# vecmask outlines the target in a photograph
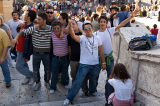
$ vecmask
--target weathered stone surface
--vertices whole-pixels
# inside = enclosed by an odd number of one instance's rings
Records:
[[[81,100],[76,102],[73,103],[75,104],[69,105],[67,106],[104,106],[105,104],[105,100],[102,98],[90,97],[92,98],[81,98]],[[32,104],[22,105],[20,106],[63,106],[63,101],[53,101],[51,102],[37,103]],[[81,102],[81,101],[85,101],[86,102]]]
[[[160,59],[160,46],[156,46],[150,50],[144,51],[128,51],[128,44],[131,39],[135,37],[144,35],[145,34],[149,33],[147,29],[144,27],[132,27],[130,28],[121,28],[119,32],[121,39],[117,36],[116,35],[113,39],[113,42],[115,38],[116,40],[117,42],[121,42],[122,43],[112,43],[117,45],[113,45],[114,47],[115,54],[116,60],[118,56],[118,62],[124,63],[132,77],[133,81],[135,87],[137,87],[136,90],[135,88],[137,96],[136,97],[139,101],[144,103],[144,105],[149,106],[160,106],[160,91],[159,93],[160,86],[160,82],[159,78],[160,76],[159,72],[160,66],[159,67]],[[117,41],[117,39],[118,39],[120,40]],[[118,49],[119,47],[120,49],[120,50]]]
[[[5,88],[5,83],[0,83],[0,104],[5,105],[10,105],[15,106],[19,104],[19,91],[20,87],[19,80],[13,80],[12,82],[12,86],[8,89]]]

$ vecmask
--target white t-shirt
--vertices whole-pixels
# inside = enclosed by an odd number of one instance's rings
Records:
[[[131,79],[127,79],[124,84],[121,80],[113,78],[114,79],[109,79],[108,82],[113,86],[115,93],[116,98],[120,100],[130,100],[131,98],[131,94],[133,93],[132,89],[133,91],[133,84]]]
[[[115,32],[115,27],[111,27],[113,28],[109,28],[104,31],[105,32],[100,32],[98,31],[93,34],[97,34],[95,35],[99,36],[100,40],[101,38],[103,48],[104,54],[108,54],[112,52],[112,38]],[[109,32],[110,32],[110,33],[109,34]]]
[[[80,57],[80,62],[81,64],[94,65],[99,64],[98,48],[101,44],[102,46],[102,43],[99,37],[93,34],[93,35],[94,36],[89,38],[84,35],[80,36],[80,46],[81,50]]]
[[[17,33],[16,29],[19,24],[24,22],[21,20],[16,21],[16,22],[12,19],[8,21],[8,26],[10,27],[12,34],[13,38],[15,38],[17,34]]]

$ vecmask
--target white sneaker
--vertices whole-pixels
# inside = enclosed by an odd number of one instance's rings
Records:
[[[24,85],[28,84],[30,79],[25,77],[21,84]]]
[[[50,89],[50,84],[46,82],[44,84],[47,89]]]
[[[38,91],[40,89],[41,85],[40,81],[39,83],[36,83],[34,87],[34,91]]]
[[[70,104],[70,100],[69,99],[65,99],[64,101],[64,105],[69,105]]]
[[[31,85],[35,84],[34,83],[34,79],[32,78],[31,77],[28,84]]]
[[[53,94],[55,92],[52,88],[50,91],[50,94]]]

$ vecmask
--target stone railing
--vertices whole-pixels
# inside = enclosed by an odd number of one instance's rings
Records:
[[[160,63],[160,47],[158,46],[154,47],[150,50],[144,51],[129,51],[128,48],[128,44],[131,39],[137,36],[141,36],[150,32],[144,27],[131,27],[129,28],[121,28],[115,35],[112,40],[113,41],[113,45],[115,62],[124,63],[127,68],[127,69],[131,75],[134,85],[134,90],[136,93],[136,100],[140,101],[142,103],[146,105],[144,106],[160,106]]]

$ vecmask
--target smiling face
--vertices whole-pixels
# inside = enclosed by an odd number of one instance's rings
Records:
[[[65,18],[64,20],[62,16],[59,16],[59,19],[58,19],[61,24],[64,25],[67,23]]]
[[[54,12],[53,9],[47,9],[46,12],[48,19],[50,22],[52,20],[54,16]]]
[[[55,35],[59,36],[61,32],[61,28],[60,25],[57,25],[53,27],[53,32],[54,30]]]
[[[106,20],[102,18],[102,20],[101,18],[99,22],[100,28],[106,28],[107,26],[107,21]]]
[[[93,30],[91,25],[89,24],[85,25],[84,26],[84,32],[85,32],[87,37],[92,37],[92,34]]]
[[[45,21],[42,17],[38,16],[37,19],[37,24],[38,24],[40,28],[46,23],[46,19]]]

